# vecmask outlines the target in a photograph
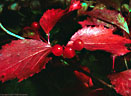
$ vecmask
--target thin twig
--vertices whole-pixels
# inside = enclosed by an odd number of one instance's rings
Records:
[[[129,69],[128,66],[126,58],[124,56],[124,60],[127,71]]]
[[[47,34],[48,38],[48,44],[50,44],[50,36],[49,38],[50,34],[49,33]]]
[[[115,88],[111,85],[102,80],[95,77],[89,73],[80,68],[78,68],[78,72],[79,71],[85,74],[95,80],[108,87],[109,88],[113,89]]]
[[[25,38],[15,34],[11,32],[4,27],[0,21],[0,26],[6,33],[19,39],[25,39]]]

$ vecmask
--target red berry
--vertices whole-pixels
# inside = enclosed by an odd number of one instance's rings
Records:
[[[63,51],[63,47],[61,45],[57,44],[52,47],[52,52],[55,56],[59,56],[62,55]]]
[[[32,28],[36,30],[38,30],[40,27],[39,23],[34,21],[31,25]]]
[[[68,46],[66,46],[63,52],[63,57],[68,58],[73,58],[75,55],[75,51],[72,47]]]
[[[73,44],[73,48],[78,51],[80,51],[84,48],[84,44],[82,40],[78,39],[74,41]]]

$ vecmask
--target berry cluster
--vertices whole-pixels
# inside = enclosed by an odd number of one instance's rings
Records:
[[[80,51],[84,48],[84,44],[82,40],[80,39],[75,39],[77,40],[73,41],[74,42],[68,45],[63,48],[64,47],[58,44],[54,45],[52,48],[52,53],[56,56],[61,56],[61,55],[65,58],[72,58],[76,55],[75,50]],[[38,30],[40,27],[38,22],[33,22],[30,27],[32,29],[35,31],[39,31]]]
[[[52,52],[55,56],[59,56],[63,55],[64,58],[73,58],[75,55],[75,50],[80,51],[84,48],[84,44],[82,40],[78,39],[74,41],[73,44],[68,46],[68,45],[64,47],[64,50],[63,47],[61,45],[57,44],[52,47]]]
[[[61,55],[65,58],[72,58],[76,55],[75,50],[80,51],[84,48],[84,44],[82,40],[80,39],[76,39],[76,40],[72,42],[74,43],[72,43],[68,45],[67,45],[63,48],[64,47],[58,44],[54,45],[52,48],[52,53],[56,56],[61,56]],[[38,30],[40,27],[38,22],[33,22],[30,27],[27,27],[33,29],[34,31],[38,31]]]

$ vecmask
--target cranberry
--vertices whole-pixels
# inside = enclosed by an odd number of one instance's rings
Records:
[[[57,44],[52,47],[52,52],[55,56],[59,56],[62,55],[63,51],[63,47],[61,45]]]
[[[82,40],[78,39],[76,39],[73,43],[73,48],[78,51],[80,51],[84,48],[84,44]]]
[[[40,27],[39,23],[35,21],[31,24],[31,27],[36,30],[38,30]]]
[[[66,46],[63,52],[63,57],[68,58],[73,58],[75,55],[75,51],[72,47]]]

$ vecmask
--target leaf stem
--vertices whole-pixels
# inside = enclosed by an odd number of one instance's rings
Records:
[[[49,33],[47,34],[48,38],[48,44],[50,44],[49,36],[50,34]]]
[[[79,71],[85,74],[95,80],[99,82],[103,85],[107,86],[109,88],[113,89],[115,88],[111,85],[102,80],[95,77],[89,73],[80,68],[78,68],[78,72]]]
[[[77,70],[77,71],[81,72],[90,77],[94,80],[98,82],[103,85],[104,85],[105,88],[109,88],[114,90],[115,89],[113,85],[109,84],[102,80],[94,76],[88,72],[84,70],[80,67],[81,65],[77,62],[79,64],[75,65],[77,64],[73,64],[69,61],[68,60],[68,64],[72,64],[68,67],[73,71]]]
[[[116,56],[113,56],[113,63],[112,68],[114,73],[115,72],[115,68],[114,65],[115,67],[115,62]]]
[[[0,26],[6,33],[19,39],[26,39],[22,37],[11,32],[4,27],[0,21]]]
[[[124,56],[124,60],[127,71],[129,69],[128,66],[126,58]]]
[[[47,42],[40,34],[40,38],[43,40],[45,40],[43,41],[47,43]]]

